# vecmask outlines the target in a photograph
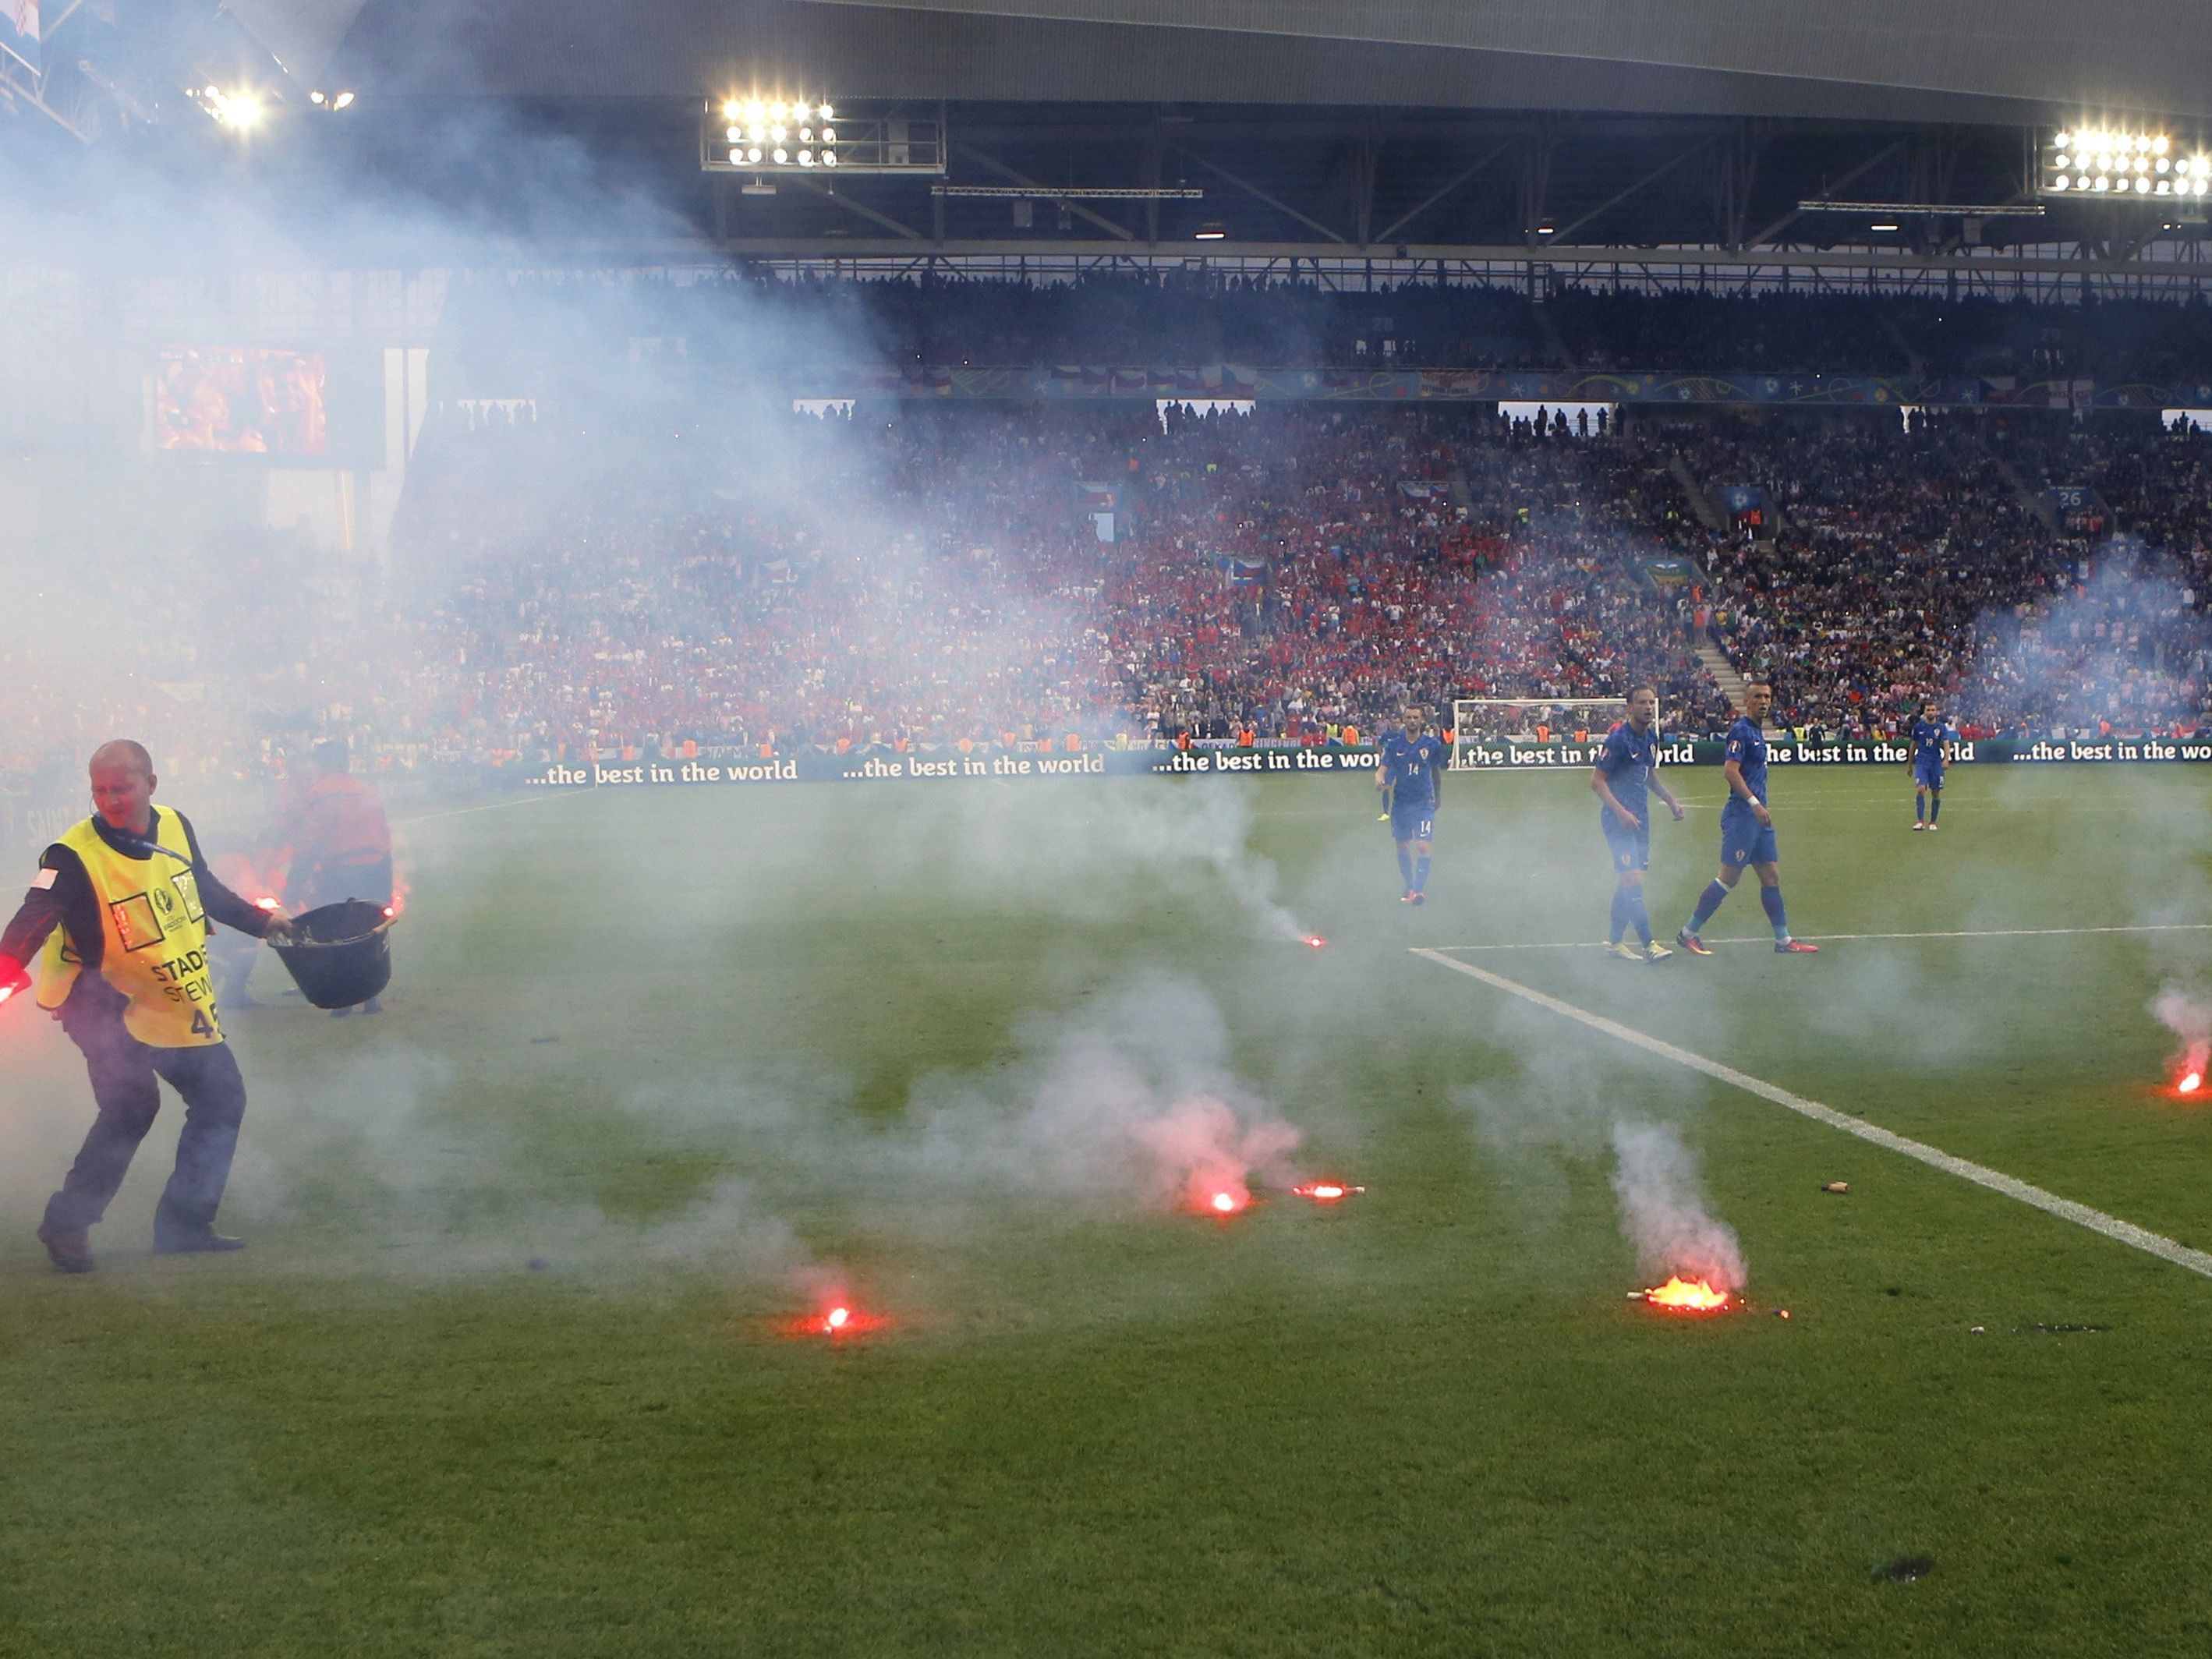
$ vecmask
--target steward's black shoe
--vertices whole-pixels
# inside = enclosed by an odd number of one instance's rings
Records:
[[[82,1273],[94,1270],[94,1261],[89,1248],[88,1233],[85,1229],[52,1228],[42,1225],[37,1233],[54,1267],[61,1273]]]
[[[236,1251],[246,1249],[246,1241],[241,1237],[219,1235],[210,1227],[194,1232],[157,1237],[154,1247],[155,1255],[165,1255]]]

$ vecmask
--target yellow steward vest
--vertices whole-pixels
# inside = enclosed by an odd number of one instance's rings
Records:
[[[222,1042],[206,949],[208,927],[192,869],[182,819],[173,811],[162,811],[157,818],[155,841],[179,856],[131,859],[109,848],[88,817],[59,836],[59,843],[77,854],[91,881],[102,917],[104,939],[100,976],[129,1000],[123,1018],[130,1035],[149,1046],[169,1049]],[[75,985],[83,961],[61,926],[50,933],[40,958],[36,1000],[48,1010],[58,1009]]]

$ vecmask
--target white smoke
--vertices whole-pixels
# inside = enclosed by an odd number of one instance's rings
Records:
[[[1636,1249],[1639,1269],[1654,1281],[1668,1275],[1706,1281],[1719,1289],[1734,1291],[1746,1282],[1746,1264],[1735,1231],[1709,1212],[1696,1160],[1674,1125],[1621,1121],[1614,1126],[1611,1138],[1617,1162],[1612,1182],[1620,1201],[1621,1233]]]
[[[2181,1045],[2169,1063],[2177,1080],[2194,1075],[2201,1087],[2206,1074],[2208,1060],[2212,1060],[2212,1002],[2202,991],[2170,981],[2163,986],[2149,1003],[2150,1012],[2172,1032]]]
[[[875,1132],[848,1117],[817,1120],[810,1129],[780,1112],[772,1151],[803,1161],[814,1176],[866,1180],[924,1199],[930,1209],[959,1200],[1021,1203],[1061,1213],[1156,1212],[1179,1207],[1208,1209],[1220,1193],[1240,1208],[1257,1185],[1287,1187],[1297,1178],[1289,1159],[1304,1139],[1300,1130],[1240,1080],[1230,1059],[1228,1026],[1211,994],[1189,979],[1149,974],[1109,992],[1079,1019],[1038,1013],[1018,1030],[1014,1059],[989,1073],[938,1073],[916,1079],[900,1122]],[[893,1212],[878,1204],[870,1212],[880,1220]]]

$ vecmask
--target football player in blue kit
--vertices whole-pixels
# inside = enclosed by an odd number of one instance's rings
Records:
[[[1936,830],[1939,816],[1948,744],[1956,739],[1958,733],[1943,722],[1937,702],[1932,699],[1925,702],[1911,731],[1911,765],[1915,786],[1915,831]]]
[[[1650,866],[1650,794],[1656,794],[1679,823],[1684,817],[1683,806],[1657,775],[1657,691],[1652,685],[1638,685],[1628,693],[1627,720],[1613,726],[1590,776],[1590,787],[1601,801],[1601,823],[1617,876],[1607,948],[1611,955],[1629,961],[1658,963],[1674,953],[1654,940],[1644,899],[1644,873]],[[1641,940],[1641,950],[1626,944],[1623,935],[1632,925]]]
[[[1386,793],[1404,888],[1401,902],[1418,906],[1425,902],[1425,889],[1431,862],[1433,820],[1439,798],[1438,779],[1449,759],[1442,739],[1429,730],[1426,714],[1418,708],[1407,709],[1402,731],[1384,736],[1378,748],[1377,787]]]
[[[1718,876],[1704,891],[1691,918],[1678,935],[1677,945],[1694,956],[1711,956],[1712,951],[1701,941],[1700,931],[1735,885],[1747,865],[1759,875],[1762,903],[1771,927],[1776,953],[1814,953],[1820,947],[1790,937],[1780,888],[1777,842],[1766,799],[1767,745],[1761,726],[1773,700],[1771,685],[1754,681],[1747,687],[1743,712],[1728,732],[1723,769],[1730,792],[1721,814],[1722,848]]]

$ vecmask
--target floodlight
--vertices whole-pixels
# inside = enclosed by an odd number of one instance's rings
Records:
[[[1869,224],[1869,230],[1878,233],[1894,232],[1899,230],[1899,225],[1893,222],[1883,222]]]
[[[2161,156],[2166,155],[2170,149],[2171,142],[2166,136],[2160,135],[2154,139],[2152,144],[2153,154]]]
[[[820,119],[825,122],[834,119],[834,111],[832,106],[824,101],[818,108],[818,115]]]
[[[340,110],[345,109],[354,103],[356,95],[354,92],[349,90],[339,93],[333,101],[333,108]]]
[[[2054,188],[2058,191],[2066,191],[2069,186],[2069,175],[2062,173],[2056,175],[2053,181]]]
[[[1204,222],[1194,234],[1194,240],[1224,240],[1226,234],[1225,227],[1218,221],[1211,221]]]
[[[318,106],[322,106],[326,102],[325,94],[319,90],[314,90],[310,93],[310,101]]]
[[[860,173],[891,176],[944,175],[947,161],[943,112],[925,112],[895,105],[880,111],[854,108],[843,126],[830,125],[835,107],[828,101],[793,97],[787,91],[780,97],[709,98],[700,100],[699,159],[708,173],[757,168],[817,169],[835,166],[844,174]]]

